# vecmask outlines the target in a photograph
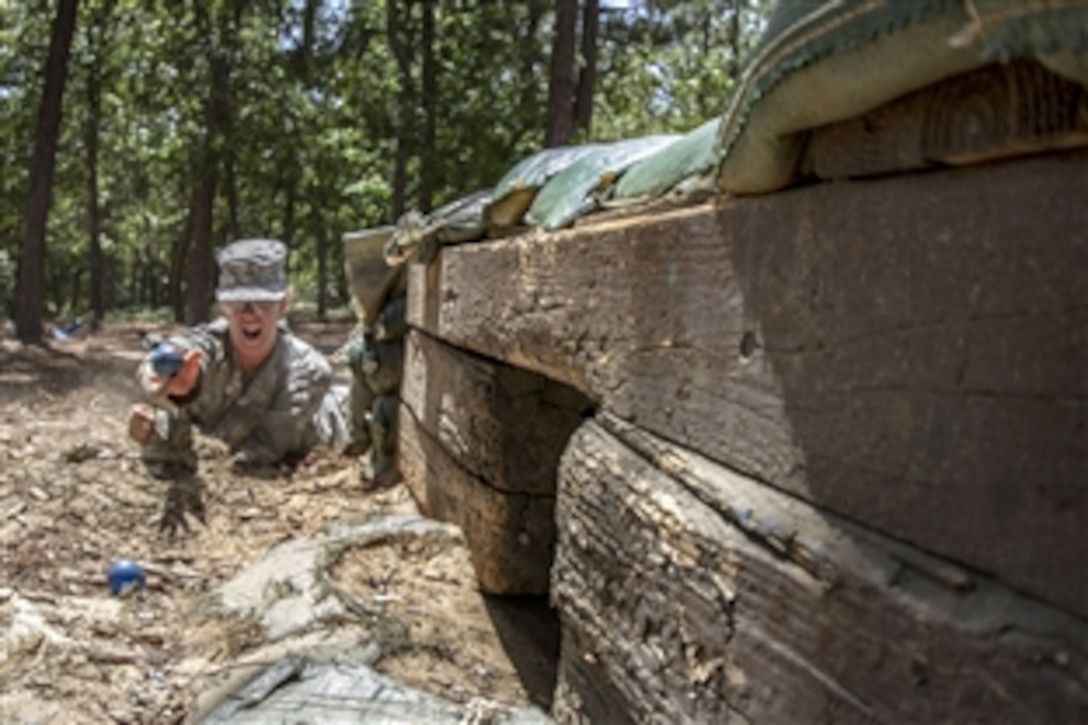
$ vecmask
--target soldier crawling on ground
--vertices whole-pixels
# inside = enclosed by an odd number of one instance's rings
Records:
[[[129,433],[142,446],[142,458],[154,475],[171,477],[195,472],[197,467],[191,427],[228,444],[235,467],[260,467],[298,460],[320,443],[339,450],[351,438],[345,416],[348,394],[346,386],[332,385],[332,369],[322,353],[291,333],[285,322],[287,289],[285,268],[286,248],[280,241],[252,239],[233,242],[217,254],[220,273],[216,295],[223,317],[162,342],[140,365],[136,376],[152,403],[135,404],[129,414]]]

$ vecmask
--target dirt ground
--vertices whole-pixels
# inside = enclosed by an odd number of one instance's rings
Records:
[[[4,553],[0,593],[0,722],[179,722],[191,713],[197,694],[263,644],[260,630],[249,621],[196,615],[200,602],[279,543],[313,534],[332,524],[382,514],[417,513],[404,485],[369,491],[359,480],[359,463],[326,452],[272,478],[240,476],[228,470],[226,452],[213,441],[198,441],[206,525],[189,516],[191,529],[172,536],[158,529],[167,485],[146,474],[125,431],[126,411],[139,395],[132,377],[144,333],[163,329],[129,323],[58,347],[26,347],[0,335],[0,544]],[[557,624],[546,603],[480,597],[464,545],[439,549],[394,541],[345,551],[332,574],[343,589],[398,618],[407,641],[373,665],[380,673],[455,702],[533,703],[547,710],[553,682]],[[106,577],[110,561],[121,556],[137,560],[148,573],[147,590],[124,598],[110,595]],[[296,326],[297,332],[329,353],[348,337],[348,325]]]

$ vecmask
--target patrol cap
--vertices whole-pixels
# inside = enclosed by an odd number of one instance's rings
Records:
[[[220,250],[217,254],[219,269],[219,282],[215,297],[221,302],[244,301],[266,301],[281,300],[286,297],[286,265],[287,247],[280,241],[268,239],[246,239],[234,242]]]

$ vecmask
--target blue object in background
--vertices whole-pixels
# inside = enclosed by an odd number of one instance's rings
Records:
[[[183,362],[183,351],[175,344],[168,342],[160,342],[151,350],[150,359],[152,367],[160,377],[171,377],[179,371]]]
[[[79,336],[84,330],[84,321],[77,317],[75,321],[67,325],[50,327],[49,331],[54,340],[62,342],[70,340],[73,337]]]
[[[143,589],[146,585],[146,574],[140,566],[131,560],[127,559],[118,559],[113,561],[110,567],[108,577],[110,590],[113,595],[125,596],[136,589]]]

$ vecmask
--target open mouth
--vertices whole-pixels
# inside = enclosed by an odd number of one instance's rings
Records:
[[[242,328],[242,332],[245,339],[249,341],[255,341],[261,338],[262,327],[258,325],[249,325]]]

